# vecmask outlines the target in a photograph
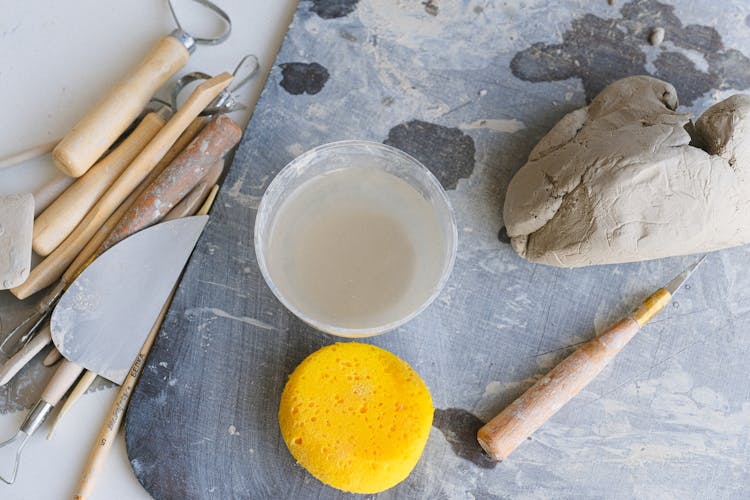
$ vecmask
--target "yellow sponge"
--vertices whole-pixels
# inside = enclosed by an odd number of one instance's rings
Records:
[[[372,345],[350,342],[327,346],[308,356],[291,374],[282,395],[279,416],[281,433],[293,457],[316,478],[333,487],[353,493],[375,493],[388,489],[405,479],[417,464],[429,435],[434,410],[428,388],[416,372],[404,361],[387,351]]]

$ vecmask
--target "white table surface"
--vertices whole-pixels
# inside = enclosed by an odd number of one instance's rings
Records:
[[[88,108],[142,59],[158,39],[175,28],[165,0],[77,0],[73,2],[0,0],[0,92],[3,114],[0,138],[0,158],[61,137]],[[0,499],[43,499],[70,498],[97,431],[116,393],[113,388],[85,395],[63,420],[51,442],[45,439],[45,429],[40,430],[26,447],[17,482],[11,486],[0,484]],[[212,74],[233,70],[240,58],[247,53],[257,54],[261,64],[261,75],[240,91],[240,100],[250,106],[247,110],[236,112],[231,116],[244,126],[248,120],[292,15],[297,0],[215,0],[233,19],[233,31],[229,39],[219,46],[199,46],[181,73],[198,70]],[[129,465],[121,435],[114,447],[97,484],[93,499],[127,499],[150,498],[136,479]],[[12,168],[0,170],[0,194],[32,192],[58,174],[48,154]],[[187,0],[176,0],[176,4],[184,28],[199,35],[215,30],[218,26]],[[25,416],[25,412],[0,415],[0,439],[13,433]],[[0,471],[8,470],[13,458],[0,450]]]

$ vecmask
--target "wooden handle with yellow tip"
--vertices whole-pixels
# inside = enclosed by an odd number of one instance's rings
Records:
[[[57,167],[66,174],[75,177],[83,175],[115,141],[135,119],[158,89],[171,77],[184,66],[189,57],[189,52],[179,40],[171,35],[163,37],[134,72],[110,91],[108,95],[83,117],[53,150],[53,158]]]
[[[662,287],[654,293],[629,316],[622,319],[596,338],[586,343],[575,351],[478,431],[477,438],[483,449],[495,460],[504,460],[523,442],[593,380],[647,322],[661,310],[671,299],[671,294]]]
[[[231,74],[223,73],[200,84],[184,104],[141,152],[100,199],[76,228],[61,245],[29,273],[27,281],[10,291],[18,298],[24,299],[50,285],[60,278],[66,269],[106,220],[151,171],[188,126],[217,95],[228,86],[232,79]]]
[[[34,222],[32,243],[34,252],[41,256],[47,256],[70,234],[107,189],[112,185],[123,171],[165,124],[165,120],[155,112],[146,115],[134,130],[121,144],[78,179],[36,218]]]

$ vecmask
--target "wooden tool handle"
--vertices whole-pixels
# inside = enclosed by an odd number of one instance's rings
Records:
[[[118,432],[124,415],[133,391],[141,373],[147,357],[171,303],[175,290],[173,290],[163,307],[157,319],[119,390],[112,407],[101,427],[89,455],[74,498],[76,500],[88,498],[93,490],[96,479]]]
[[[135,119],[156,91],[187,62],[190,53],[175,37],[167,36],[160,40],[154,49],[131,75],[111,90],[108,95],[83,117],[53,150],[53,157],[58,168],[67,174],[76,177],[83,175],[114,142]]]
[[[62,194],[34,220],[33,237],[33,249],[39,256],[47,256],[69,235],[104,193],[115,181],[129,164],[142,150],[165,124],[164,118],[153,112],[146,115],[132,133],[114,150],[90,169]]]
[[[102,245],[102,252],[126,237],[157,222],[191,191],[215,164],[233,147],[239,142],[242,132],[235,122],[223,115],[219,115],[210,121],[188,146],[140,196]]]
[[[50,152],[60,140],[56,140],[41,144],[19,152],[10,154],[10,155],[0,158],[0,170],[7,168],[10,168],[18,164],[35,158]]]
[[[62,274],[106,220],[149,173],[188,126],[198,115],[232,80],[232,76],[227,73],[223,73],[200,84],[180,109],[156,135],[107,191],[65,241],[52,253],[31,271],[26,281],[10,291],[18,298],[24,299],[55,282]]]
[[[35,217],[39,215],[43,211],[67,189],[75,182],[75,178],[70,177],[59,172],[56,172],[55,176],[49,181],[33,192],[35,203]]]
[[[55,407],[65,394],[73,385],[84,369],[84,368],[65,359],[63,359],[52,378],[48,383],[42,394],[41,399]]]
[[[513,450],[568,402],[596,377],[606,365],[627,343],[640,329],[638,322],[632,318],[627,317],[614,325],[603,334],[585,344],[564,360],[478,431],[477,438],[483,449],[496,460],[505,460]]]
[[[188,216],[194,212],[208,197],[212,189],[220,177],[224,167],[224,159],[217,162],[211,167],[206,175],[190,192],[185,198],[165,215],[161,222],[164,222]]]
[[[49,322],[18,352],[6,361],[0,369],[0,386],[4,385],[12,379],[20,370],[24,366],[41,351],[44,347],[52,342]]]
[[[66,288],[80,274],[96,255],[101,245],[139,196],[163,171],[203,128],[208,119],[204,117],[197,117],[191,123],[156,166],[141,183],[106,221],[91,239],[62,276],[61,280]]]

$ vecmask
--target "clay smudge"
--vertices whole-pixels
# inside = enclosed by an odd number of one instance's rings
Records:
[[[426,13],[432,16],[437,16],[439,12],[439,8],[437,4],[436,5],[435,0],[427,0],[421,3],[424,5],[425,11]]]
[[[398,148],[413,156],[427,167],[436,177],[445,189],[455,189],[460,178],[468,178],[472,174],[474,167],[475,144],[472,137],[463,133],[459,128],[451,128],[419,120],[412,120],[391,128],[384,144]]]
[[[310,7],[310,11],[313,12],[323,19],[333,19],[347,16],[353,12],[356,8],[359,0],[312,0],[313,5]]]
[[[689,105],[710,90],[745,89],[750,87],[750,60],[739,51],[725,48],[720,34],[712,26],[684,25],[674,13],[674,7],[654,0],[633,0],[620,8],[621,18],[605,18],[589,14],[573,20],[570,29],[564,33],[560,44],[535,43],[528,48],[516,54],[510,64],[513,75],[520,79],[533,82],[554,81],[575,77],[581,79],[588,101],[592,100],[606,85],[625,76],[649,74],[673,83],[683,103]],[[649,37],[655,25],[669,33],[670,44],[665,43],[652,63],[654,71],[649,73],[647,56],[642,47],[649,46]],[[705,70],[697,67],[683,52],[699,53],[707,63]]]
[[[295,95],[300,95],[304,93],[311,95],[317,94],[322,90],[329,78],[329,73],[327,69],[318,63],[289,62],[280,64],[282,71],[282,79],[279,84],[289,93]]]
[[[456,455],[471,462],[478,467],[485,469],[493,469],[498,463],[484,453],[476,438],[478,431],[485,423],[473,414],[463,409],[457,408],[449,408],[447,409],[435,409],[433,422],[433,426],[440,430]]]

